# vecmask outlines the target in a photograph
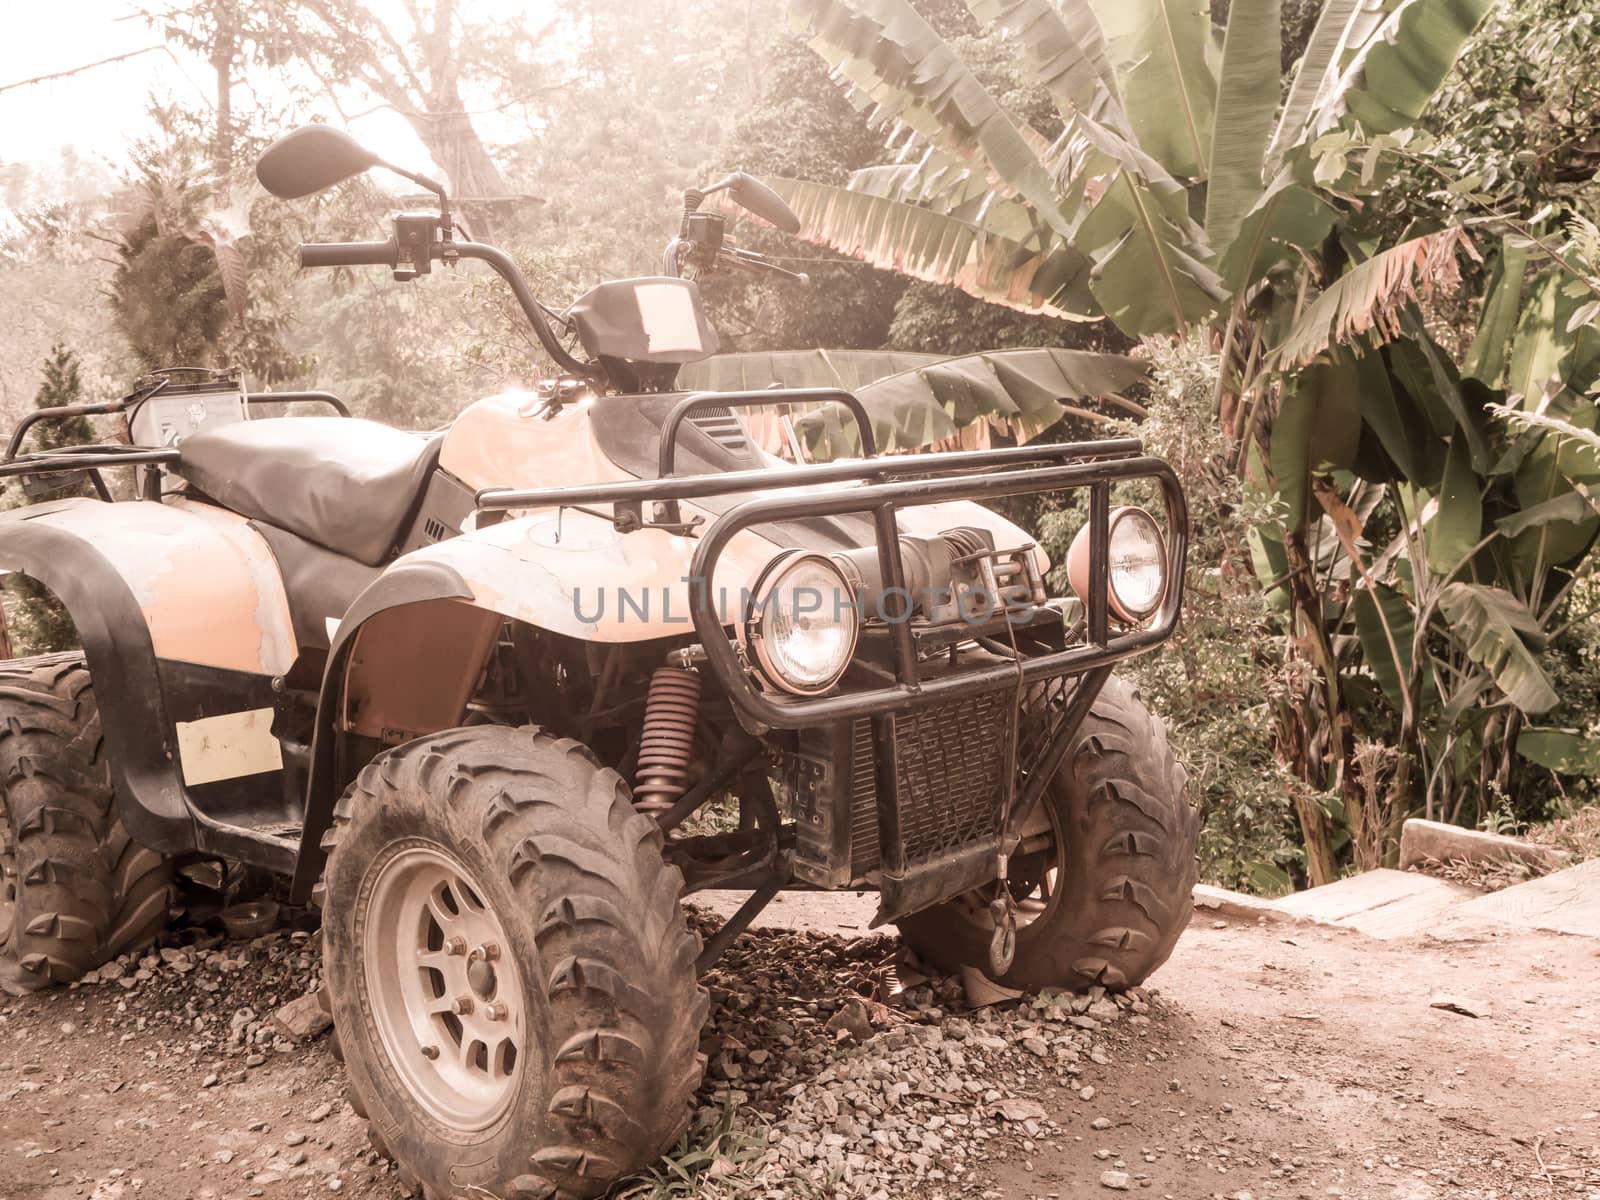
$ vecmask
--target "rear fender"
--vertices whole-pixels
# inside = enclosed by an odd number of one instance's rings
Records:
[[[204,849],[228,852],[223,823],[207,818],[208,798],[236,808],[258,793],[283,806],[282,759],[273,731],[274,681],[287,671],[298,653],[286,599],[271,551],[241,516],[188,501],[114,503],[76,497],[0,514],[0,567],[36,578],[59,598],[75,625],[92,675],[122,820],[135,840],[165,852]]]

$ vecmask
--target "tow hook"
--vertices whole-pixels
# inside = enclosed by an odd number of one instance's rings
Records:
[[[1016,904],[1009,885],[1006,856],[1001,855],[997,895],[988,907],[995,926],[989,949],[990,976],[996,979],[1008,972],[1014,960],[1016,948]]]

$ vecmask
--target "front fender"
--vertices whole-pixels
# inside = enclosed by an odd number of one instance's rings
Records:
[[[450,571],[467,589],[474,604],[542,629],[591,642],[628,643],[692,633],[687,572],[696,540],[653,527],[620,534],[610,520],[568,509],[509,520],[412,552],[395,565],[435,567]],[[734,541],[713,582],[723,603],[724,623],[733,621],[742,588],[776,551],[772,543],[751,533]]]

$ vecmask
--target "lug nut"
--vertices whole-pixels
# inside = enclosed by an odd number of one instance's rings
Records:
[[[508,1015],[508,1010],[507,1006],[497,1003],[491,1003],[485,1006],[484,1015],[491,1021],[499,1021],[505,1019]]]
[[[439,1047],[434,1045],[425,1045],[421,1047],[421,1052],[424,1058],[430,1060],[435,1060],[439,1058],[440,1052]]]
[[[474,948],[469,956],[469,961],[495,962],[501,957],[501,950],[498,944],[492,943],[484,943]]]
[[[462,1016],[471,1014],[474,1009],[474,1001],[469,997],[463,996],[456,999],[453,1006],[453,1011],[457,1014]]]
[[[459,936],[455,936],[446,940],[443,951],[448,955],[457,956],[467,953],[467,947],[466,938]]]

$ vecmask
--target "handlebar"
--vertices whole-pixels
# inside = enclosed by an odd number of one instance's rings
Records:
[[[510,257],[498,248],[474,242],[429,239],[421,252],[433,260],[442,260],[452,264],[461,259],[474,259],[485,262],[508,284],[544,349],[561,368],[579,377],[590,377],[595,371],[571,355],[556,336],[521,272]],[[299,250],[301,268],[351,266],[385,266],[393,270],[399,270],[401,245],[398,238],[392,237],[385,242],[301,243]]]
[[[394,270],[398,265],[399,250],[396,240],[392,238],[384,242],[304,243],[298,248],[301,268],[352,266],[386,266]]]

